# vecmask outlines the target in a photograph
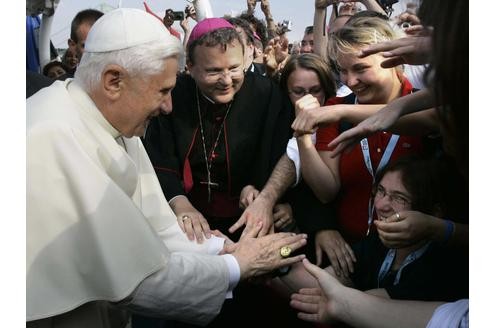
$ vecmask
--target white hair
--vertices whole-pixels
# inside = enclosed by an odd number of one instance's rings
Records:
[[[101,81],[102,74],[107,66],[112,64],[121,66],[133,77],[137,76],[144,77],[150,76],[158,73],[164,69],[164,61],[166,58],[175,57],[179,60],[183,55],[183,48],[180,42],[177,38],[171,36],[164,42],[150,42],[137,46],[121,50],[97,53],[95,52],[84,52],[80,62],[75,73],[74,79],[88,92],[94,91]]]

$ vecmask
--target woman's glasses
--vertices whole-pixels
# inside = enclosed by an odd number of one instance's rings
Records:
[[[375,194],[375,199],[381,199],[387,196],[388,196],[391,202],[397,205],[402,206],[408,205],[411,204],[411,200],[410,200],[406,197],[403,195],[393,192],[387,192],[383,186],[379,185],[376,189]]]
[[[300,98],[308,94],[310,94],[316,97],[318,95],[319,95],[322,90],[321,86],[316,86],[318,87],[313,87],[308,90],[307,90],[303,88],[297,88],[290,90],[289,91],[290,94],[292,94],[297,97]]]

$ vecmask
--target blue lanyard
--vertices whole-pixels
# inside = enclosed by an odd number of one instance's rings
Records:
[[[368,171],[372,177],[373,181],[372,183],[375,184],[375,174],[379,172],[389,161],[399,139],[400,135],[393,134],[390,139],[383,154],[383,155],[375,172],[373,169],[371,158],[369,150],[369,146],[367,138],[362,139],[360,143],[364,161]],[[368,207],[368,227],[366,235],[369,235],[371,225],[373,220],[374,206],[372,197],[370,197]]]
[[[431,242],[429,242],[423,246],[419,249],[409,254],[403,262],[400,267],[395,277],[393,285],[397,285],[399,283],[402,271],[405,267],[419,258],[423,255],[428,248]],[[396,254],[397,249],[389,249],[389,250],[381,266],[378,277],[378,288],[380,283],[385,277],[390,270]]]
[[[375,182],[375,173],[377,173],[388,163],[399,139],[400,135],[393,134],[390,139],[388,143],[381,159],[377,168],[376,172],[373,169],[369,148],[368,140],[369,139],[365,138],[360,141],[361,148],[365,164],[368,171],[372,177],[372,184],[376,183]],[[367,230],[366,235],[369,235],[371,226],[373,220],[374,208],[374,202],[371,196],[368,203],[368,226]],[[355,99],[355,104],[358,104],[357,97]]]

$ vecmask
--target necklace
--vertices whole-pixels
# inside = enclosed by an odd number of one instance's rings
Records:
[[[216,148],[225,123],[227,117],[231,108],[232,100],[229,104],[227,110],[225,114],[218,133],[214,143],[210,152],[210,156],[207,155],[205,138],[200,106],[199,101],[199,96],[198,89],[196,86],[196,95],[198,115],[199,122],[202,141],[203,151],[204,156],[207,175],[207,182],[199,182],[202,184],[206,184],[208,189],[208,202],[211,203],[211,187],[213,186],[218,187],[219,184],[211,181],[211,169],[213,161],[213,155]]]

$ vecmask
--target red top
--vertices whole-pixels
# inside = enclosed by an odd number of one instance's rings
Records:
[[[337,195],[335,202],[338,222],[340,226],[340,231],[345,239],[349,242],[355,242],[365,237],[368,226],[368,204],[371,193],[371,189],[373,180],[366,167],[362,151],[360,144],[356,144],[352,149],[350,153],[345,153],[341,155],[339,169],[341,187]],[[368,137],[369,148],[373,169],[376,171],[383,154],[392,134],[385,132],[379,132]],[[395,148],[390,159],[391,162],[406,154],[416,154],[422,151],[422,142],[420,137],[400,136]],[[315,147],[319,151],[329,151],[328,144],[339,135],[339,123],[335,123],[317,130],[317,139]],[[401,96],[407,95],[412,92],[412,85],[404,77]],[[327,101],[325,105],[343,104],[346,98],[335,97]]]

